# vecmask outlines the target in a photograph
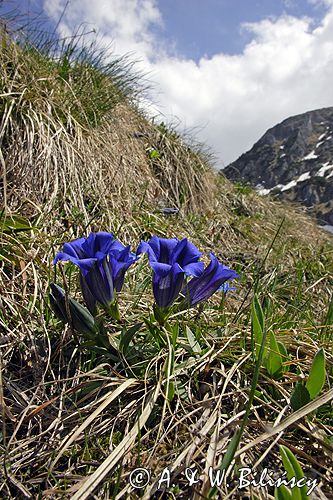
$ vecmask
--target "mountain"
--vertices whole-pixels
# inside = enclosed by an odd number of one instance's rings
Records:
[[[301,203],[311,212],[315,214],[320,223],[333,225],[333,107],[329,107],[311,111],[288,118],[277,125],[269,129],[249,151],[241,155],[237,160],[230,164],[223,170],[223,174],[232,181],[245,181],[255,187],[260,194],[264,195],[269,194],[277,196],[278,198]]]

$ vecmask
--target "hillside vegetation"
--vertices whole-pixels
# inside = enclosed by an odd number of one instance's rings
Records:
[[[0,498],[16,498],[148,498],[274,498],[274,486],[239,488],[238,469],[247,465],[260,472],[265,468],[280,477],[285,470],[282,445],[293,453],[307,478],[316,478],[318,498],[332,498],[333,419],[332,414],[332,238],[296,207],[259,197],[250,187],[232,183],[214,171],[211,156],[205,147],[188,142],[169,126],[152,122],[139,108],[140,81],[126,61],[110,59],[93,47],[82,47],[76,39],[51,51],[47,45],[38,46],[3,22],[0,31],[0,167],[0,242],[0,401],[2,416],[0,451],[4,468],[0,472]],[[108,318],[105,327],[110,340],[111,357],[96,353],[71,327],[58,320],[50,307],[49,286],[54,281],[82,303],[76,267],[67,264],[54,271],[53,258],[65,243],[93,232],[108,231],[134,251],[140,242],[152,237],[188,239],[205,253],[212,252],[239,275],[234,291],[216,294],[203,304],[172,316],[165,325],[154,324],[151,273],[144,257],[129,269],[119,299],[120,321]],[[326,361],[323,388],[307,405],[289,404],[296,386],[307,381],[315,354],[323,347]],[[257,328],[269,333],[271,353],[275,346],[271,331],[288,351],[282,355],[283,371],[275,378],[255,348]],[[217,470],[224,464],[234,466],[229,478],[216,487],[208,481],[209,466]],[[150,484],[136,490],[129,479],[132,470],[142,466],[151,472]],[[197,469],[198,483],[189,486],[185,468]],[[163,468],[169,468],[173,481],[157,486]],[[282,423],[279,432],[268,434],[273,424]],[[167,208],[179,209],[177,213],[166,213]]]

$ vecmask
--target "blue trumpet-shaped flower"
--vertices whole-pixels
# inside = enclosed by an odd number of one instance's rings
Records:
[[[202,254],[196,247],[185,238],[181,240],[175,238],[167,239],[154,236],[148,242],[142,241],[137,250],[137,254],[147,253],[150,265],[155,272],[164,271],[168,265],[170,270],[174,264],[178,264],[186,275],[198,276],[203,272],[204,266],[203,262],[198,262]]]
[[[226,294],[230,291],[232,290],[236,290],[236,287],[231,287],[228,282],[225,282],[225,283],[221,285],[218,289],[218,291],[222,291],[225,295]]]
[[[154,236],[147,242],[142,241],[137,250],[137,254],[147,253],[150,264],[153,270],[153,291],[156,303],[159,307],[164,308],[170,307],[179,294],[183,286],[185,275],[199,276],[203,272],[204,264],[198,261],[202,254],[192,243],[188,242],[186,238],[181,240],[175,238],[171,239],[165,239]]]
[[[86,238],[80,238],[71,242],[64,244],[63,251],[58,253],[55,258],[54,265],[59,261],[71,261],[80,268],[80,280],[83,296],[88,307],[91,312],[95,311],[96,301],[107,307],[114,300],[114,292],[120,292],[123,285],[125,272],[128,268],[137,258],[134,254],[130,252],[130,246],[124,247],[119,241],[115,240],[111,233],[103,232],[92,233]]]
[[[164,269],[159,268],[158,271],[155,271],[153,277],[153,291],[156,303],[159,307],[163,308],[167,308],[171,306],[174,301],[178,296],[183,286],[184,282],[184,278],[185,274],[181,267],[177,263],[172,265],[169,270],[166,266]]]
[[[186,300],[188,306],[191,307],[206,300],[218,290],[222,290],[226,293],[230,288],[226,282],[231,279],[234,279],[238,277],[237,273],[226,266],[220,263],[214,254],[210,252],[211,261],[200,276],[192,278],[183,290]]]

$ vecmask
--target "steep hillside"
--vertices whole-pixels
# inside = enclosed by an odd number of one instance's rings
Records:
[[[299,466],[321,499],[332,498],[332,410],[333,252],[332,237],[320,229],[315,222],[293,206],[261,196],[248,186],[234,184],[214,171],[206,148],[188,142],[165,124],[156,125],[138,109],[137,81],[126,65],[70,44],[50,53],[26,39],[20,31],[0,30],[0,205],[0,457],[0,497],[5,499],[40,498],[81,500],[95,498],[103,500],[176,498],[182,499],[250,497],[253,492],[250,486],[239,490],[239,468],[254,465],[256,477],[268,469],[274,477],[285,477],[286,453]],[[268,483],[254,493],[259,500],[272,500],[283,494]],[[213,484],[207,473],[221,470],[227,470],[227,480]],[[189,484],[190,473],[196,484]],[[166,481],[159,485],[163,473]]]
[[[249,190],[240,189],[216,174],[210,163],[210,157],[201,146],[190,146],[176,133],[163,125],[154,125],[138,110],[135,97],[135,77],[118,62],[104,63],[103,58],[72,46],[63,50],[62,57],[55,59],[28,45],[24,50],[24,40],[14,44],[9,32],[2,30],[1,66],[2,116],[0,132],[2,160],[1,164],[0,201],[8,213],[25,215],[31,222],[40,224],[50,234],[58,234],[69,228],[75,237],[88,228],[118,228],[119,234],[138,238],[147,231],[132,221],[153,215],[157,222],[163,208],[177,208],[180,214],[172,218],[172,226],[178,226],[183,234],[193,234],[197,238],[196,230],[192,231],[187,215],[199,216],[221,226],[213,238],[226,251],[248,252],[253,243],[260,245],[271,241],[281,219],[286,218],[285,227],[290,239],[296,238],[307,246],[307,239],[300,226],[310,227],[305,233],[319,233],[315,238],[324,241],[325,237],[309,220],[293,210],[292,215],[279,204],[262,199]]]
[[[296,201],[306,206],[310,212],[314,213],[321,223],[333,224],[333,107],[311,111],[289,118],[268,130],[256,144],[246,153],[223,170],[223,174],[229,179],[248,182],[252,185],[262,194],[271,194],[290,201]]]

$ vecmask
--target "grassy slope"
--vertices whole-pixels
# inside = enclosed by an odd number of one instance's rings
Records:
[[[267,326],[289,347],[291,370],[278,382],[260,370],[257,399],[241,439],[240,448],[265,431],[265,426],[292,414],[287,402],[298,378],[308,373],[315,351],[324,345],[328,367],[325,391],[330,388],[332,369],[332,329],[324,325],[332,290],[332,239],[295,208],[258,197],[254,191],[232,184],[212,171],[207,154],[186,145],[173,131],[151,124],[136,108],[131,97],[132,77],[113,65],[96,69],[76,55],[68,59],[65,51],[57,63],[31,48],[21,49],[4,30],[1,35],[1,189],[2,216],[0,285],[1,289],[1,402],[3,421],[1,451],[6,467],[2,477],[0,495],[6,498],[71,498],[77,482],[83,499],[81,479],[92,474],[111,453],[115,460],[108,475],[94,486],[98,498],[138,497],[127,481],[130,469],[140,464],[151,469],[154,480],[163,468],[174,466],[176,486],[169,491],[170,498],[198,498],[209,494],[205,473],[210,465],[217,467],[243,414],[254,372],[250,342],[250,306],[254,285],[264,306]],[[241,274],[236,293],[229,295],[222,309],[219,297],[213,297],[202,310],[194,310],[181,317],[178,343],[174,348],[174,369],[168,371],[172,345],[157,349],[144,328],[135,341],[143,354],[138,367],[110,364],[79,348],[70,330],[56,321],[48,305],[48,285],[54,278],[52,259],[63,243],[93,230],[112,230],[122,242],[134,246],[155,234],[166,237],[187,237],[204,252],[212,251]],[[330,497],[329,472],[332,465],[332,414],[329,402],[313,416],[288,426],[278,442],[287,444],[298,458],[306,474],[315,474],[322,481],[319,490]],[[151,314],[152,297],[146,263],[138,264],[129,274],[119,300],[124,324],[130,326]],[[283,470],[276,443],[272,438],[238,456],[236,463]],[[145,427],[122,452],[116,446],[139,428],[135,422],[160,382],[161,386]],[[204,480],[194,489],[187,488],[182,467],[195,465]],[[236,481],[220,487],[222,497],[237,498]],[[174,379],[179,391],[171,402],[165,398],[166,389]],[[186,327],[191,329],[200,347],[200,356],[190,347]],[[89,423],[64,449],[66,438],[83,422]],[[181,208],[178,216],[164,216],[159,209],[169,206]],[[120,393],[101,413],[97,410],[117,387]],[[116,343],[120,330],[119,326],[111,323],[107,326]],[[252,490],[260,498],[271,498],[272,489]],[[72,290],[76,290],[75,272],[66,271]],[[106,107],[105,96],[111,96]]]

